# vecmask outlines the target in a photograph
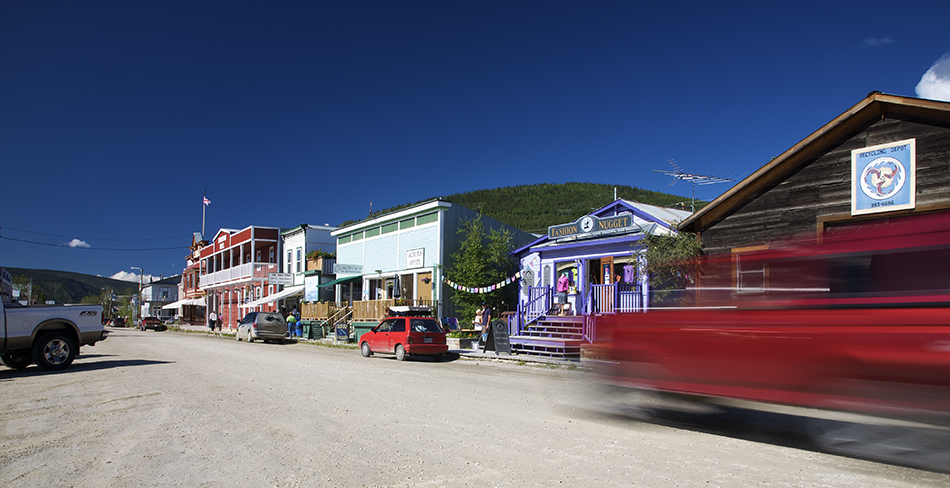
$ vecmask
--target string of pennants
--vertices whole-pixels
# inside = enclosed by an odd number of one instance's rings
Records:
[[[486,287],[469,287],[458,284],[444,277],[443,280],[447,285],[457,290],[475,294],[482,294],[491,292],[497,290],[517,281],[520,277],[520,271],[503,281]]]

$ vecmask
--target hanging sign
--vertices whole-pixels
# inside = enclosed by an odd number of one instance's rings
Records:
[[[915,208],[916,180],[916,149],[915,138],[853,150],[851,151],[852,167],[851,191],[852,215],[859,215]]]

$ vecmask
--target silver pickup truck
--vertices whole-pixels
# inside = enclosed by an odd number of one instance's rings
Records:
[[[17,369],[23,369],[33,363],[45,370],[58,370],[68,367],[79,353],[80,346],[86,345],[93,346],[97,341],[105,340],[108,334],[102,322],[102,307],[97,305],[76,305],[22,306],[14,304],[0,304],[0,359],[6,366]]]

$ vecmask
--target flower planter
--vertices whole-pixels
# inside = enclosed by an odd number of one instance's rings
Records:
[[[447,345],[449,350],[469,349],[473,349],[475,343],[477,343],[478,338],[446,338]]]

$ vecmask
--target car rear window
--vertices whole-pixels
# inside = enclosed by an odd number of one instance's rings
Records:
[[[410,326],[412,332],[443,332],[437,321],[433,319],[419,319],[415,318],[410,320]]]
[[[279,315],[275,314],[264,314],[260,320],[258,321],[273,322],[281,322],[281,318]]]

